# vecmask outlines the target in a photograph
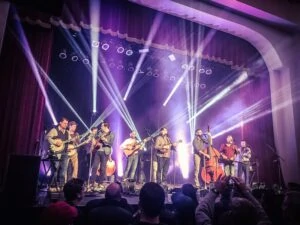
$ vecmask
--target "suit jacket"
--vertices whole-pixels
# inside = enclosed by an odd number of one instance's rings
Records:
[[[156,139],[155,141],[155,145],[154,147],[157,151],[157,156],[161,157],[170,158],[171,152],[171,145],[168,150],[164,153],[161,152],[161,151],[165,145],[167,145],[171,144],[171,142],[169,138],[170,137],[164,136],[159,135]]]
[[[104,137],[108,140],[106,141],[101,141],[102,145],[102,148],[99,149],[99,151],[105,151],[103,152],[107,155],[110,155],[112,151],[112,147],[114,140],[115,136],[110,130],[109,134],[108,134]]]

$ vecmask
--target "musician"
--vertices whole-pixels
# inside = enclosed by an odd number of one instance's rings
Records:
[[[76,147],[80,143],[80,139],[79,135],[76,131],[77,127],[77,123],[74,121],[70,121],[69,124],[69,139],[73,140],[68,144],[68,164],[68,166],[71,161],[72,169],[72,178],[77,178],[78,176],[78,155]]]
[[[65,180],[67,170],[68,160],[67,149],[67,145],[63,142],[66,142],[69,138],[69,134],[67,130],[68,124],[68,119],[62,117],[58,125],[50,130],[47,134],[46,137],[50,145],[50,162],[52,165],[53,169],[54,169],[52,178],[50,182],[50,186],[52,186],[56,183],[58,185],[58,189],[63,187],[66,181]],[[58,151],[54,150],[58,148],[62,150]]]
[[[194,181],[196,188],[199,188],[200,186],[199,179],[199,175],[201,162],[201,158],[203,158],[203,155],[206,154],[207,150],[206,152],[207,144],[209,143],[209,139],[210,135],[206,134],[203,134],[202,130],[201,129],[197,129],[195,133],[195,137],[193,141],[194,159]]]
[[[127,157],[127,161],[125,170],[123,178],[124,181],[128,179],[128,175],[130,171],[130,174],[129,179],[134,179],[139,157],[138,150],[143,146],[139,145],[139,144],[136,137],[136,133],[137,132],[133,131],[130,133],[130,137],[123,142],[120,147],[123,151],[125,150],[129,150],[130,154],[132,154]]]
[[[103,121],[100,125],[99,144],[100,142],[101,146],[97,151],[95,154],[93,163],[92,167],[91,182],[95,188],[95,181],[98,168],[100,162],[100,188],[103,188],[103,182],[107,179],[106,172],[106,165],[110,155],[111,155],[113,142],[114,142],[114,134],[110,131],[110,127],[109,123]]]
[[[233,137],[230,135],[228,135],[226,139],[226,143],[221,145],[220,152],[222,160],[223,158],[224,167],[224,171],[226,176],[235,176],[234,166],[234,162],[238,153],[238,149],[236,145],[235,145],[233,141]]]
[[[161,183],[164,184],[166,183],[167,174],[169,169],[170,162],[171,150],[172,144],[175,148],[176,147],[176,143],[173,145],[168,135],[168,129],[164,127],[160,129],[160,134],[156,137],[155,144],[154,148],[157,150],[157,161],[158,163],[157,180],[159,184]]]
[[[79,151],[79,160],[80,162],[79,177],[84,180],[86,181],[90,180],[88,179],[89,177],[90,171],[92,164],[92,153],[96,148],[98,149],[100,148],[100,144],[97,139],[98,128],[97,127],[93,127],[92,126],[91,131],[87,138],[84,142],[87,143],[82,150],[83,151]]]
[[[239,150],[240,162],[238,165],[238,177],[242,179],[242,175],[244,175],[244,180],[246,185],[249,186],[249,173],[250,167],[251,151],[250,147],[247,144],[245,140],[242,140],[240,144],[241,144],[241,146]]]

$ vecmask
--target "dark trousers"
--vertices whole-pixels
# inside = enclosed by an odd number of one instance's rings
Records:
[[[144,170],[145,164],[144,154],[141,150],[141,153],[139,155],[138,170],[138,182],[140,183],[144,183],[146,182],[146,178]]]
[[[53,174],[50,184],[52,187],[56,182],[58,186],[63,187],[66,181],[66,177],[68,162],[68,158],[67,154],[55,154],[57,155],[52,155],[50,159],[50,163],[52,164],[52,168],[53,170],[51,171]]]
[[[244,174],[244,181],[247,186],[249,186],[249,176],[250,162],[242,162],[244,163],[239,163],[238,168],[238,177],[241,178],[242,178],[242,174]]]
[[[106,152],[102,151],[97,151],[95,154],[93,163],[92,167],[91,182],[94,183],[96,178],[97,171],[100,163],[100,180],[99,178],[100,183],[104,183],[102,182],[107,179],[106,172],[106,166],[109,156],[104,153]]]
[[[169,170],[170,160],[170,158],[164,157],[158,157],[160,156],[157,157],[158,161],[158,166],[157,179],[158,183],[166,182],[168,170]]]

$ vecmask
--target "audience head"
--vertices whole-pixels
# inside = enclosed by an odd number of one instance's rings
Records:
[[[42,212],[41,217],[41,225],[66,225],[73,224],[73,223],[78,215],[77,209],[74,207],[63,201],[58,201],[60,202],[52,203]]]
[[[77,178],[73,178],[67,182],[64,186],[63,188],[64,196],[67,202],[78,202],[82,200],[83,196],[84,186],[83,187],[84,183],[85,182],[81,179]]]
[[[225,204],[221,201],[217,203],[216,203],[215,207],[216,217],[216,224],[221,225],[256,225],[258,221],[258,217],[256,209],[252,203],[248,200],[244,198],[234,197],[233,197],[230,202],[229,204]]]
[[[179,224],[194,224],[195,214],[195,210],[197,206],[193,199],[186,195],[185,195],[181,192],[175,192],[171,197],[173,205],[176,210],[176,215],[178,219]]]
[[[197,197],[196,193],[196,189],[193,186],[192,184],[184,184],[182,187],[182,193],[187,196],[191,198],[197,205],[198,203]]]
[[[161,211],[164,207],[165,195],[163,188],[159,185],[153,182],[148,182],[150,183],[147,183],[141,188],[139,198],[139,206],[141,210],[141,213],[144,214],[148,217],[152,218],[157,217],[159,216]]]
[[[110,183],[112,184],[108,185],[105,193],[105,198],[111,200],[119,200],[117,201],[121,200],[122,187],[121,186],[119,183]]]
[[[288,189],[285,195],[285,197],[282,206],[283,217],[285,224],[289,225],[293,225],[300,224],[300,216],[299,212],[300,202],[300,185],[296,183],[289,183],[288,185]]]

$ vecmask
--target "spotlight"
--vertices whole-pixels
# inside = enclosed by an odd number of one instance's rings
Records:
[[[59,53],[59,58],[64,59],[68,58],[67,57],[66,50],[63,50],[63,51]]]
[[[140,48],[139,53],[148,53],[149,51],[149,49],[141,49]]]
[[[78,61],[79,57],[78,59],[78,56],[75,55],[71,57],[71,60],[74,62]]]
[[[175,61],[176,59],[175,55],[174,54],[170,54],[168,57],[171,61]]]
[[[188,69],[188,64],[182,64],[181,68],[185,70]]]
[[[128,69],[129,72],[133,72],[135,68],[133,66],[129,66]]]
[[[126,53],[125,53],[127,56],[131,56],[133,53],[134,52],[130,49],[126,50]]]
[[[207,88],[206,87],[206,84],[202,83],[201,85],[200,83],[200,88],[203,89]]]
[[[205,73],[205,69],[204,68],[200,68],[199,71],[200,74]]]
[[[110,68],[114,68],[116,64],[115,63],[112,59],[108,61],[108,65]]]
[[[134,67],[132,62],[129,62],[128,65],[128,69],[126,69],[130,72],[133,72],[135,69],[135,67]]]
[[[83,61],[82,62],[85,64],[89,64],[89,59],[85,58],[81,60]]]
[[[122,54],[123,53],[125,49],[122,47],[118,47],[117,49],[117,53]]]
[[[172,75],[171,77],[170,75],[170,81],[175,81],[176,77]]]
[[[125,67],[121,64],[118,64],[117,67],[118,70],[123,70],[124,68]]]
[[[110,46],[109,45],[108,43],[104,43],[102,46],[102,49],[106,51],[108,50]]]
[[[159,77],[159,75],[158,71],[155,70],[153,74],[153,77]]]
[[[99,46],[99,41],[92,41],[92,47],[98,48]]]
[[[194,69],[195,71],[195,66],[191,65],[189,68],[189,70],[193,71]]]
[[[211,69],[207,69],[205,73],[208,75],[211,75],[212,74],[212,70]]]

